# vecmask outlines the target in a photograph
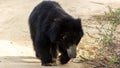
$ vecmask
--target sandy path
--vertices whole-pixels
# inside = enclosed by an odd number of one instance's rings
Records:
[[[0,35],[0,53],[1,51],[0,58],[0,68],[22,68],[20,67],[27,68],[43,68],[45,67],[40,67],[40,64],[38,60],[34,58],[34,50],[33,52],[31,41],[29,35],[29,30],[27,21],[30,13],[35,5],[36,5],[42,0],[0,0]],[[112,8],[116,8],[120,7],[120,0],[103,0],[105,1],[99,0],[74,0],[76,1],[70,0],[55,0],[58,1],[67,12],[76,17],[81,17],[81,18],[85,16],[92,15],[101,14],[105,12],[103,11],[107,11],[107,7],[108,5],[112,7]],[[80,68],[87,68],[82,64],[77,64],[71,63],[73,64],[68,64],[64,66],[59,66],[54,68],[68,67],[73,68],[73,67]],[[53,68],[52,66],[51,68]]]

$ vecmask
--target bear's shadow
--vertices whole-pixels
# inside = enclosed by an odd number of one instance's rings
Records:
[[[40,59],[39,61],[37,58],[29,56],[3,56],[1,57],[0,58],[0,62],[3,63],[40,63]]]

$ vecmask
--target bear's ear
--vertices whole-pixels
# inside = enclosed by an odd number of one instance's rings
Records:
[[[82,26],[81,19],[79,18],[77,19],[75,19],[76,24],[74,25],[79,28],[76,28],[82,30]]]
[[[60,25],[55,23],[56,22],[52,23],[47,33],[47,35],[51,42],[55,42],[56,41],[58,36],[59,36],[60,32]]]
[[[76,22],[80,24],[81,24],[81,19],[79,18],[75,20],[77,21]]]

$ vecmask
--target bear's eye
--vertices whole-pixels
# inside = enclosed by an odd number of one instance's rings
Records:
[[[67,38],[67,36],[65,35],[61,38],[64,40],[68,39]]]
[[[61,34],[61,40],[66,41],[64,42],[69,42],[73,41],[73,38],[72,33],[68,32],[64,32],[66,33]]]

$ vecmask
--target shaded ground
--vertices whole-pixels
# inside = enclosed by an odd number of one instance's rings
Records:
[[[40,66],[39,60],[35,59],[34,54],[34,52],[32,48],[32,44],[30,39],[29,32],[28,23],[28,19],[29,15],[32,10],[41,0],[0,0],[0,14],[1,12],[0,19],[0,54],[0,68],[21,68],[21,67],[26,68],[45,68]],[[91,52],[92,55],[94,55],[94,51],[97,51],[97,47],[96,49],[93,44],[90,43],[94,42],[88,37],[87,38],[86,32],[88,32],[94,35],[96,33],[96,29],[95,31],[94,26],[96,26],[95,21],[94,22],[91,18],[91,15],[100,15],[104,14],[105,11],[108,11],[107,6],[111,6],[114,10],[115,9],[120,7],[120,1],[118,0],[106,0],[102,1],[98,0],[74,0],[76,1],[70,0],[55,0],[57,1],[61,4],[64,9],[73,16],[82,18],[83,23],[83,27],[85,34],[84,38],[82,40],[80,45],[79,46],[80,49],[86,51],[84,50]],[[63,66],[51,67],[52,68],[72,68],[76,67],[74,68],[99,68],[96,66],[100,66],[101,62],[97,63],[96,62],[98,61],[92,61],[94,62],[88,61],[80,63],[74,63],[70,62],[69,64]],[[107,67],[103,65],[103,67],[98,67],[101,68],[107,68]],[[120,31],[118,27],[118,32]],[[118,65],[117,67],[119,68]],[[90,46],[92,47],[89,47]]]

